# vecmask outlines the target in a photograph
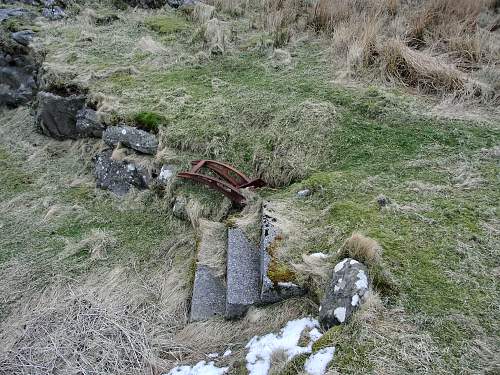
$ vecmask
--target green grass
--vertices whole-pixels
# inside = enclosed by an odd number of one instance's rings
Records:
[[[174,34],[185,30],[189,28],[189,23],[183,18],[179,16],[172,14],[167,15],[161,15],[145,18],[145,25],[154,31],[160,34],[165,35]]]

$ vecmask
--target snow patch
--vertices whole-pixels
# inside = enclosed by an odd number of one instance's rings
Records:
[[[174,368],[167,373],[162,375],[220,375],[224,374],[228,371],[228,367],[220,368],[216,367],[213,362],[206,363],[205,361],[201,361],[192,367],[190,366],[178,366]]]
[[[308,318],[303,318],[288,322],[284,328],[277,334],[272,333],[262,336],[256,336],[251,339],[246,346],[249,351],[246,357],[247,364],[246,367],[250,375],[267,375],[270,368],[270,362],[273,352],[280,350],[284,352],[289,360],[298,355],[304,353],[310,353],[312,349],[312,341],[305,347],[298,346],[298,343],[302,332],[306,329],[315,329],[319,328],[319,324],[316,319]]]
[[[357,275],[358,280],[357,280],[355,284],[357,288],[358,289],[366,289],[368,286],[368,280],[365,272],[361,270],[360,270]]]
[[[340,323],[343,323],[345,321],[346,309],[345,307],[339,307],[334,310],[334,315]]]
[[[355,260],[351,260],[350,263],[350,265],[358,264],[359,262]]]
[[[322,337],[323,334],[316,328],[314,328],[309,332],[309,336],[312,342],[315,342]]]
[[[351,303],[352,306],[357,306],[359,302],[359,297],[356,293],[352,298]]]
[[[229,349],[227,350],[223,353],[223,357],[227,357],[231,355],[232,353],[233,352]]]
[[[219,355],[219,353],[210,353],[206,356],[209,358],[217,358]]]
[[[328,347],[318,351],[317,353],[311,355],[306,361],[304,367],[305,371],[310,375],[323,375],[325,372],[328,365],[331,361],[335,351],[335,347]]]

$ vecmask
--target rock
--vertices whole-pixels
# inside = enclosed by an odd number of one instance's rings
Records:
[[[19,66],[14,61],[13,65],[2,66],[1,57],[0,60],[0,106],[4,105],[10,107],[16,107],[28,103],[33,97],[36,87],[36,83],[34,77],[34,72],[28,67]]]
[[[0,22],[2,22],[11,18],[24,17],[28,17],[33,18],[34,14],[31,12],[25,9],[21,8],[3,8],[5,9],[0,9]]]
[[[193,0],[166,0],[166,2],[170,7],[174,8],[178,8],[184,6],[193,6],[199,1]]]
[[[275,283],[269,278],[268,274],[271,258],[270,249],[277,246],[277,243],[283,238],[282,231],[279,227],[280,223],[278,219],[273,216],[270,202],[265,202],[262,208],[262,227],[260,247],[260,272],[261,278],[260,303],[274,303],[282,300],[288,298],[302,295],[306,292],[305,289],[291,282],[279,282]]]
[[[18,43],[27,47],[32,40],[35,34],[33,31],[29,30],[24,30],[22,31],[15,32],[11,34],[12,39],[16,41]]]
[[[206,320],[218,316],[223,316],[225,312],[226,296],[226,289],[224,280],[225,272],[226,236],[227,230],[223,223],[199,219],[199,225],[198,246],[196,271],[191,302],[190,321],[195,321]]]
[[[111,158],[112,150],[105,150],[96,156],[95,161],[95,170],[96,184],[98,188],[107,189],[119,196],[125,195],[130,189],[133,186],[143,189],[147,187],[143,173],[135,164],[124,161],[116,161]]]
[[[158,141],[154,135],[145,131],[132,127],[122,125],[124,126],[112,126],[107,128],[103,133],[103,140],[106,144],[114,146],[120,143],[125,146],[133,149],[139,152],[147,154],[155,154],[158,147]]]
[[[99,121],[96,111],[88,108],[86,108],[77,112],[76,117],[76,129],[80,136],[87,137],[94,137],[98,138],[102,137],[102,134],[106,127],[104,124]]]
[[[43,91],[38,93],[37,98],[37,109],[35,117],[36,126],[46,135],[59,140],[68,139],[78,139],[79,133],[76,127],[76,118],[77,112],[85,105],[85,95],[73,94],[66,96],[61,96],[48,92]]]
[[[308,189],[303,189],[305,190],[301,190],[297,192],[297,196],[300,198],[304,198],[309,196],[311,195],[311,191]]]
[[[346,258],[340,262],[335,266],[333,275],[320,306],[319,319],[322,326],[327,329],[334,325],[342,324],[346,322],[355,310],[359,307],[369,288],[369,282],[367,268],[361,263],[351,258]]]
[[[242,230],[238,228],[229,228],[228,233],[227,258],[227,291],[225,317],[231,319],[239,317],[246,313],[246,312],[251,305],[259,302],[260,286],[260,258],[258,249],[250,243]]]
[[[161,184],[165,185],[171,181],[175,176],[175,172],[176,170],[175,166],[169,165],[163,165],[158,176],[158,180]]]
[[[50,20],[59,20],[65,17],[66,15],[64,11],[61,7],[57,6],[53,6],[48,8],[44,8],[42,11],[42,16]]]
[[[391,203],[390,199],[383,195],[379,195],[376,199],[378,204],[380,208],[384,207],[390,204]]]
[[[188,202],[186,197],[182,196],[177,196],[175,199],[172,209],[172,212],[174,216],[182,220],[184,220],[188,219],[187,206]]]

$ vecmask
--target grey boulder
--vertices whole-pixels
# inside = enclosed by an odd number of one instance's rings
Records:
[[[332,279],[321,302],[319,314],[319,319],[322,326],[327,329],[333,326],[345,323],[360,305],[364,298],[369,288],[369,282],[367,268],[362,263],[350,258],[346,258],[340,262],[335,266]]]
[[[68,139],[77,139],[79,135],[76,125],[76,118],[77,112],[85,105],[85,96],[76,94],[65,96],[61,96],[48,92],[43,91],[38,93],[37,98],[37,109],[35,118],[35,122],[38,129],[44,134],[59,140]]]
[[[21,45],[28,46],[29,44],[32,40],[35,34],[33,31],[29,30],[23,30],[21,31],[15,32],[11,34],[11,38]]]
[[[32,72],[28,69],[14,65],[8,66],[3,66],[0,60],[0,106],[3,105],[10,107],[16,107],[25,104],[31,100],[36,89],[36,83]]]
[[[88,108],[86,108],[77,112],[76,117],[76,129],[81,137],[94,137],[98,138],[102,137],[102,133],[106,128],[104,124],[99,121],[96,111]]]
[[[158,141],[154,135],[145,131],[129,126],[113,126],[107,128],[103,133],[103,141],[110,146],[115,146],[119,143],[125,146],[145,154],[155,154],[158,147]]]
[[[42,11],[42,16],[50,20],[59,20],[65,17],[66,15],[64,11],[61,7],[57,6],[50,6],[52,7],[44,8]]]
[[[123,196],[129,191],[132,186],[142,189],[147,188],[146,178],[140,169],[135,164],[124,161],[112,160],[112,150],[105,150],[96,156],[95,161],[94,171],[96,179],[96,184],[98,188],[109,190],[119,196]]]

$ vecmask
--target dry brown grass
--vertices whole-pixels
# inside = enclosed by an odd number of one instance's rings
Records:
[[[476,1],[464,0],[420,0],[416,1],[402,0],[320,0],[310,3],[283,0],[267,4],[264,28],[274,34],[275,46],[286,44],[301,29],[299,20],[306,20],[307,24],[316,31],[325,33],[332,39],[332,54],[336,63],[347,64],[347,72],[358,77],[373,77],[374,73],[381,72],[381,77],[442,97],[452,96],[457,99],[477,98],[484,103],[497,100],[494,90],[498,85],[498,74],[490,73],[500,71],[500,35],[491,31],[494,24],[495,2],[491,0]],[[480,16],[482,21],[487,27],[480,27]]]
[[[378,242],[371,238],[365,236],[359,233],[353,233],[352,236],[345,241],[341,249],[341,254],[348,256],[361,262],[367,265],[374,265],[379,264],[382,252],[382,248]]]

